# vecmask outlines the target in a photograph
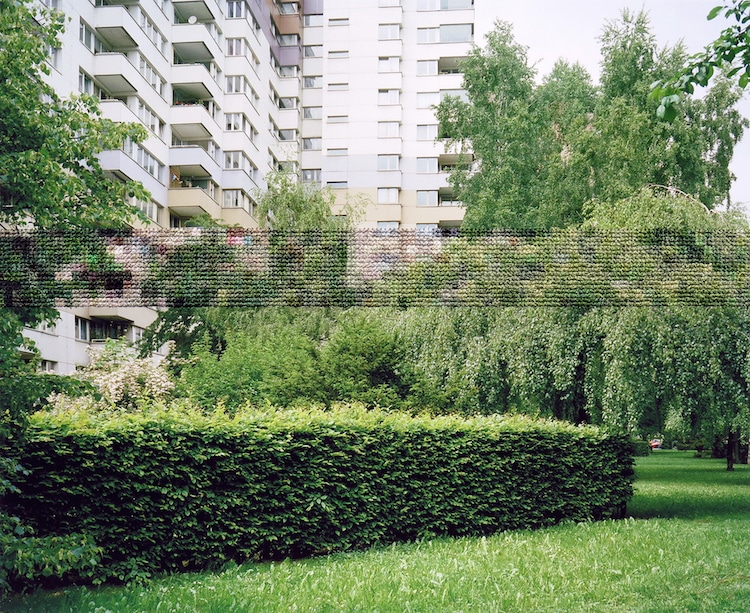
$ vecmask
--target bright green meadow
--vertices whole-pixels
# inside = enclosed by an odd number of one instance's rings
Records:
[[[313,559],[226,567],[222,572],[161,577],[145,585],[91,589],[79,588],[40,592],[0,602],[2,612],[178,613],[289,612],[505,612],[668,613],[672,612],[741,613],[750,610],[750,467],[739,464],[734,472],[726,472],[724,460],[693,458],[693,452],[659,451],[637,460],[636,495],[628,507],[629,520],[568,524],[545,530],[501,533],[489,538],[438,539]]]

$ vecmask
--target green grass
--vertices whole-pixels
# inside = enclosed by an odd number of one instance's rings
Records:
[[[478,539],[439,539],[369,551],[294,562],[237,565],[215,574],[205,573],[160,578],[144,586],[110,587],[93,590],[78,588],[32,594],[0,602],[2,612],[183,613],[376,611],[381,612],[590,612],[622,613],[745,612],[750,610],[750,468],[741,465],[728,474],[722,460],[692,459],[692,452],[661,451],[638,460],[636,494],[628,509],[632,517],[626,520],[565,525],[532,532],[509,532]]]

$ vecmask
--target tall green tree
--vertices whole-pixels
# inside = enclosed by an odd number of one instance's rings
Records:
[[[64,16],[35,2],[0,0],[0,224],[7,228],[29,223],[36,229],[71,231],[93,227],[120,227],[138,214],[129,199],[133,196],[145,198],[149,195],[139,183],[115,180],[102,169],[97,156],[104,150],[121,148],[126,139],[142,140],[146,130],[136,125],[115,123],[102,118],[94,98],[87,96],[60,97],[47,82],[49,48],[59,46],[58,38],[64,27]],[[67,251],[54,251],[54,244],[41,240],[31,245],[34,249],[22,253],[11,248],[2,251],[10,260],[4,262],[0,278],[6,301],[1,312],[0,357],[0,397],[3,410],[2,423],[18,429],[23,425],[23,415],[49,392],[49,387],[34,371],[35,363],[22,360],[18,348],[30,344],[20,336],[24,325],[32,326],[56,319],[53,294],[44,292],[44,285],[34,285],[35,279],[45,274],[45,259],[55,258],[58,263]],[[8,298],[20,295],[29,297],[29,305],[8,304]],[[21,245],[25,239],[20,237],[12,239]],[[13,243],[6,232],[6,246]]]
[[[450,182],[466,206],[465,227],[479,229],[504,228],[542,228],[575,226],[583,220],[583,205],[594,198],[609,203],[628,197],[647,185],[661,185],[678,189],[697,198],[710,208],[728,201],[732,177],[728,167],[736,144],[748,124],[734,109],[740,94],[727,83],[718,83],[706,100],[686,102],[686,113],[671,123],[661,122],[655,114],[658,103],[648,97],[650,83],[674,72],[687,58],[683,46],[660,49],[650,30],[647,14],[624,11],[619,19],[606,24],[601,36],[602,78],[597,88],[582,68],[559,62],[541,84],[537,85],[524,48],[514,40],[510,26],[500,21],[488,36],[485,48],[473,50],[463,65],[467,100],[454,97],[444,100],[437,108],[441,134],[447,138],[447,146],[462,149],[465,163],[451,172]]]

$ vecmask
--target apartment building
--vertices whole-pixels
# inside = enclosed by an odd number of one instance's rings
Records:
[[[464,214],[447,183],[447,172],[458,156],[444,152],[433,107],[446,95],[463,95],[459,63],[473,45],[474,15],[472,0],[43,0],[66,14],[68,24],[59,48],[50,51],[51,83],[62,96],[81,91],[99,97],[103,116],[116,121],[141,122],[148,130],[148,139],[101,155],[103,167],[114,176],[141,181],[151,194],[150,202],[133,201],[157,227],[181,227],[191,218],[205,214],[229,224],[257,228],[253,196],[263,188],[265,173],[279,168],[294,171],[304,181],[334,189],[339,203],[354,199],[365,206],[360,225],[367,228],[432,230],[458,227]],[[107,338],[126,336],[135,341],[157,315],[152,309],[89,308],[66,310],[55,328],[26,331],[39,347],[47,370],[66,373],[87,360],[87,349]]]
[[[446,152],[438,138],[438,127],[433,108],[446,95],[464,95],[459,65],[474,43],[474,0],[369,0],[353,3],[346,0],[307,0],[304,5],[302,61],[301,178],[336,190],[340,202],[357,194],[368,203],[361,226],[375,228],[429,230],[460,225],[463,213],[448,184],[447,173],[458,157]]]

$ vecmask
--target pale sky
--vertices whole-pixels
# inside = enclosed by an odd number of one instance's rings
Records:
[[[485,33],[491,29],[495,20],[499,19],[512,23],[516,41],[528,48],[529,60],[536,66],[539,77],[547,74],[559,58],[579,63],[586,67],[596,82],[600,72],[599,37],[606,21],[616,19],[624,7],[636,11],[643,8],[648,12],[653,32],[660,46],[672,45],[683,39],[689,53],[699,52],[729,24],[722,16],[708,22],[705,17],[713,7],[722,4],[721,0],[475,0],[476,22],[476,43],[483,46]],[[732,191],[733,204],[744,203],[746,210],[750,210],[750,129],[736,150],[732,168],[737,178]],[[740,106],[740,111],[750,118],[750,87]]]

